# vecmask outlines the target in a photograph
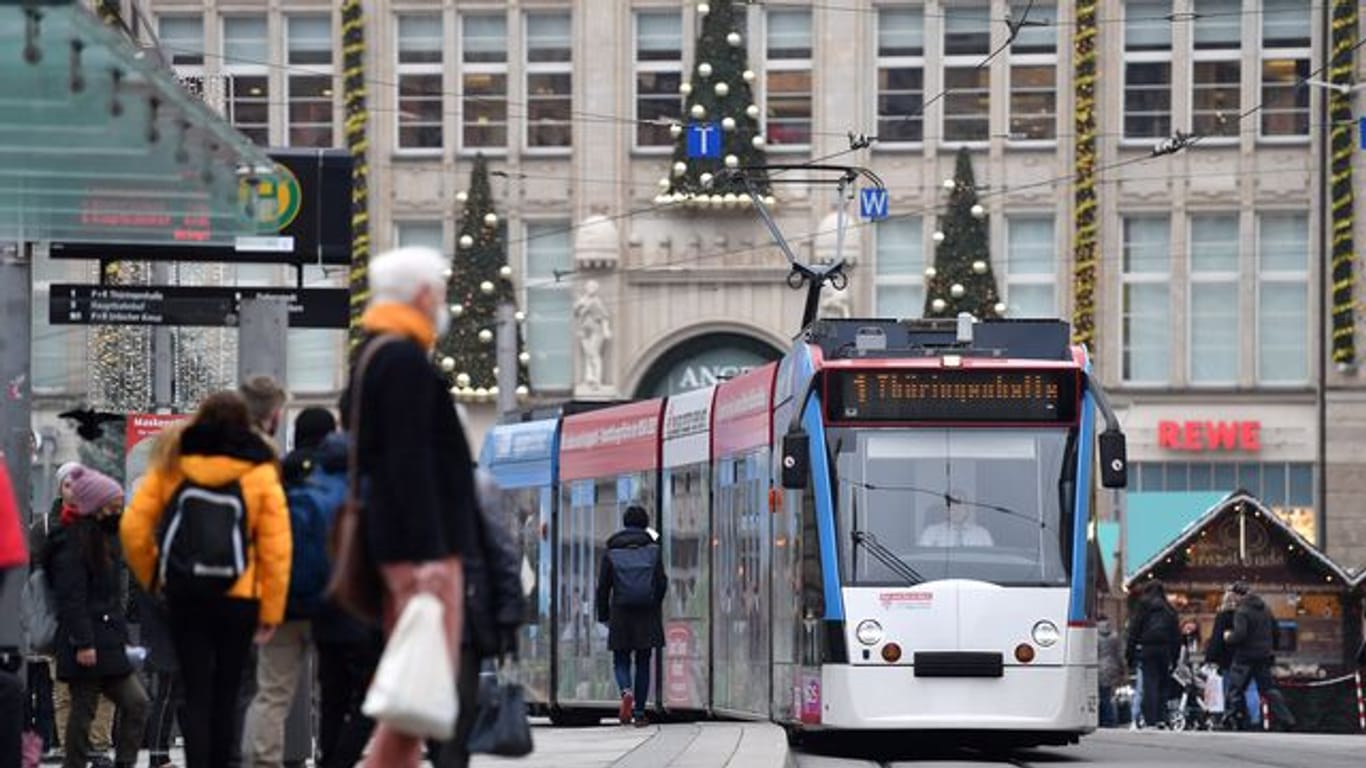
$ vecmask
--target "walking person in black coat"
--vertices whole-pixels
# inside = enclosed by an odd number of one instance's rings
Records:
[[[82,468],[72,473],[71,503],[80,519],[51,535],[47,556],[58,608],[57,677],[70,686],[71,712],[64,738],[65,768],[86,768],[90,755],[90,729],[101,694],[114,702],[118,710],[115,766],[132,768],[142,743],[149,702],[128,655],[129,636],[118,577],[118,528],[123,499],[122,488],[113,480],[93,470]]]
[[[1233,705],[1240,709],[1245,707],[1247,686],[1255,680],[1259,694],[1269,705],[1277,726],[1285,730],[1292,730],[1297,720],[1290,711],[1271,674],[1276,630],[1276,620],[1270,609],[1258,594],[1252,593],[1246,584],[1240,583],[1232,588],[1239,596],[1239,603],[1233,617],[1233,628],[1225,633],[1224,639],[1232,651],[1231,681],[1230,686],[1234,700]]]
[[[596,592],[597,619],[609,626],[608,644],[613,656],[615,678],[621,693],[619,717],[623,725],[633,721],[639,726],[647,725],[645,711],[649,696],[652,651],[664,645],[662,605],[667,589],[667,579],[659,546],[648,530],[649,516],[643,507],[632,504],[623,515],[624,528],[610,537],[601,563]],[[634,685],[632,678],[632,657],[634,657]]]
[[[1168,682],[1174,667],[1181,642],[1178,617],[1174,608],[1169,603],[1161,581],[1153,580],[1144,584],[1135,614],[1131,617],[1127,631],[1126,659],[1132,668],[1136,661],[1142,668],[1142,712],[1146,727],[1164,728]]]

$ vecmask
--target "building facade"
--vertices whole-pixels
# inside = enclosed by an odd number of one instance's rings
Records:
[[[1302,82],[1319,73],[1327,45],[1326,0],[1098,0],[1096,112],[1100,251],[1095,362],[1123,414],[1130,438],[1134,491],[1245,488],[1285,514],[1349,568],[1366,564],[1366,393],[1355,370],[1321,369],[1325,243],[1325,89]],[[370,112],[371,220],[374,247],[425,243],[455,254],[455,218],[474,154],[490,158],[498,213],[508,222],[509,261],[519,286],[535,399],[626,398],[676,392],[732,376],[777,355],[799,328],[803,294],[785,286],[786,262],[750,208],[683,208],[656,202],[671,163],[669,120],[682,116],[679,86],[695,73],[699,4],[674,0],[397,0],[366,3],[366,74]],[[879,223],[852,222],[841,254],[852,264],[848,290],[826,296],[822,311],[850,316],[919,316],[956,151],[969,148],[990,233],[990,254],[1009,316],[1072,315],[1075,0],[1015,2],[844,0],[750,5],[743,31],[771,163],[833,162],[868,166],[886,181],[892,216]],[[245,133],[269,145],[341,146],[340,18],[336,5],[318,0],[153,0],[151,33],[176,67]],[[803,260],[836,258],[836,201],[829,187],[779,186],[776,221]],[[343,342],[340,333],[293,331],[290,382],[301,402],[331,400],[341,380]],[[34,385],[54,407],[83,393],[79,331],[51,328],[39,319]],[[602,351],[602,384],[586,387],[574,306],[591,290],[605,303],[611,334]],[[227,267],[217,279],[265,282],[290,278],[265,267]],[[1201,137],[1186,149],[1154,157],[1154,147],[1179,133]],[[83,267],[39,263],[39,290],[59,272]],[[308,273],[313,284],[341,283],[342,274]],[[491,405],[470,405],[481,425],[492,419]],[[869,149],[851,151],[851,133],[873,139]]]

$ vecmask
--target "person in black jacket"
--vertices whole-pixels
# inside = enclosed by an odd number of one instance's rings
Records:
[[[1166,694],[1169,678],[1176,662],[1180,641],[1179,623],[1177,613],[1168,602],[1164,586],[1160,581],[1153,580],[1144,584],[1135,614],[1131,617],[1127,632],[1126,659],[1132,668],[1137,660],[1142,670],[1142,711],[1146,727],[1161,727],[1165,726]]]
[[[71,712],[64,737],[65,768],[86,768],[90,755],[90,729],[101,694],[115,703],[119,713],[115,766],[132,768],[142,743],[149,701],[128,654],[129,637],[118,576],[118,527],[123,498],[122,488],[115,481],[95,471],[83,467],[71,474],[71,500],[79,519],[50,537],[47,555],[58,607],[57,676],[70,686]]]
[[[596,591],[597,621],[608,624],[609,633],[608,644],[613,656],[615,678],[621,693],[619,717],[624,725],[634,720],[638,726],[646,725],[645,711],[648,702],[652,651],[664,645],[662,606],[668,584],[659,546],[648,530],[649,516],[643,507],[632,504],[623,515],[624,528],[611,536],[606,543],[607,551],[602,558]],[[651,568],[652,575],[649,591],[634,577],[645,568]],[[632,659],[634,655],[634,686],[632,682]],[[636,591],[648,591],[637,596]]]
[[[1233,628],[1225,633],[1224,640],[1232,650],[1232,664],[1230,670],[1230,687],[1233,697],[1233,705],[1240,709],[1245,707],[1246,691],[1250,682],[1255,680],[1259,694],[1269,705],[1277,727],[1288,730],[1294,727],[1296,720],[1288,707],[1271,674],[1271,668],[1274,662],[1274,646],[1276,630],[1276,620],[1270,609],[1259,595],[1252,593],[1246,584],[1239,583],[1233,587],[1240,599],[1233,618]]]

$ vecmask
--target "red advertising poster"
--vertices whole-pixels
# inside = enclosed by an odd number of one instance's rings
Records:
[[[771,420],[773,387],[777,368],[777,363],[761,367],[719,385],[714,406],[713,449],[716,456],[731,455],[768,444],[771,438]]]
[[[560,450],[562,479],[569,480],[610,476],[623,473],[656,469],[659,459],[659,430],[663,407],[663,400],[651,400],[566,417],[562,429]]]
[[[130,496],[137,482],[146,471],[156,436],[166,429],[189,417],[184,414],[128,414],[126,422],[125,463],[127,483]]]
[[[692,628],[688,623],[674,621],[669,623],[666,629],[665,698],[666,705],[682,707],[692,704],[691,679],[688,668],[688,661],[692,656],[693,634]]]

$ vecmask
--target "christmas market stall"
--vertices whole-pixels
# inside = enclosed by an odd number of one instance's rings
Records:
[[[1304,731],[1358,732],[1357,698],[1359,681],[1353,660],[1360,631],[1360,608],[1353,603],[1352,578],[1255,497],[1240,490],[1225,497],[1184,528],[1176,538],[1137,567],[1123,585],[1132,596],[1150,579],[1162,580],[1183,621],[1197,622],[1202,645],[1207,644],[1223,592],[1234,582],[1244,582],[1265,600],[1277,619],[1275,674]]]

